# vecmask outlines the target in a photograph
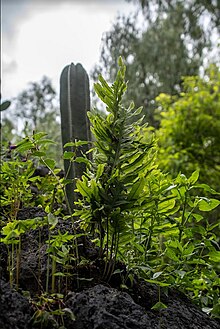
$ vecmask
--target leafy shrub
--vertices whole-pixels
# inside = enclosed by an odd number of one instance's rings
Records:
[[[185,77],[183,82],[184,90],[179,96],[170,96],[162,93],[157,99],[160,105],[160,112],[161,122],[160,129],[156,132],[159,144],[158,160],[161,168],[165,171],[170,173],[174,178],[180,171],[186,175],[191,175],[194,170],[199,169],[200,173],[199,181],[205,183],[210,184],[214,189],[218,189],[220,184],[220,144],[219,140],[220,132],[220,72],[218,67],[211,65],[204,78],[201,78],[197,76]]]

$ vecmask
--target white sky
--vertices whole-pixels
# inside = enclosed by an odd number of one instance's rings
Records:
[[[134,8],[133,4],[129,3],[124,0],[36,0],[2,0],[2,57],[1,78],[2,84],[1,89],[2,99],[9,99],[15,97],[27,87],[28,82],[38,81],[45,75],[52,79],[53,86],[59,91],[59,78],[62,70],[67,64],[80,62],[89,73],[94,66],[99,60],[102,34],[110,29],[118,12],[127,14],[131,13]]]

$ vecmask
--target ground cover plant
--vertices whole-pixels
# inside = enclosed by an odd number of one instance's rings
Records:
[[[218,193],[206,184],[198,184],[199,170],[195,171],[188,177],[180,173],[173,180],[160,171],[156,159],[158,148],[156,141],[149,132],[143,118],[134,120],[141,112],[141,108],[136,109],[133,103],[126,109],[123,104],[123,96],[128,88],[125,79],[125,66],[119,58],[119,68],[115,82],[110,86],[101,75],[95,86],[95,91],[106,106],[107,115],[95,112],[89,113],[91,128],[95,140],[91,149],[79,157],[77,149],[88,141],[76,141],[67,143],[66,148],[74,147],[74,151],[64,152],[64,158],[74,162],[82,162],[86,164],[86,169],[82,177],[76,179],[76,191],[78,198],[73,208],[69,203],[66,186],[70,181],[62,176],[54,160],[48,159],[45,147],[51,143],[44,133],[36,133],[26,138],[6,152],[2,158],[1,175],[3,184],[1,186],[1,246],[5,247],[7,258],[7,273],[2,270],[1,277],[7,277],[11,285],[24,290],[20,272],[23,250],[28,234],[36,235],[38,243],[38,269],[35,274],[37,287],[34,292],[28,293],[34,307],[33,326],[45,327],[53,318],[58,328],[65,328],[65,315],[74,321],[74,314],[64,306],[63,297],[70,288],[78,291],[87,285],[94,285],[96,279],[92,269],[96,268],[99,273],[99,282],[110,284],[118,280],[118,288],[129,292],[137,277],[159,286],[158,299],[151,308],[159,312],[168,306],[161,299],[162,293],[166,293],[171,287],[182,291],[214,318],[220,316],[219,288],[220,284],[219,273],[220,254],[218,233],[219,223],[209,222],[209,212],[219,206]],[[42,216],[20,220],[18,215],[22,207],[36,207],[44,212]],[[94,254],[81,253],[85,242],[93,246]],[[40,164],[50,173],[44,177],[35,171]],[[46,244],[46,252],[42,253],[43,240]],[[201,192],[206,192],[205,198]],[[45,263],[43,275],[42,268]]]

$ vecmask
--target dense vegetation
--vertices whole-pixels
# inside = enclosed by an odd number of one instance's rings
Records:
[[[196,76],[185,77],[183,81],[183,91],[177,96],[168,95],[163,93],[157,99],[158,108],[157,113],[160,123],[160,128],[154,131],[158,138],[159,147],[158,160],[162,169],[169,172],[174,176],[181,172],[189,176],[196,169],[200,170],[200,177],[198,181],[209,184],[215,189],[219,189],[220,179],[220,146],[219,142],[220,128],[220,73],[218,67],[211,65],[207,71],[204,78]]]
[[[107,83],[101,75],[95,86],[95,91],[106,107],[106,115],[93,110],[89,116],[95,141],[91,150],[92,154],[91,158],[86,154],[78,159],[77,148],[84,142],[74,141],[75,152],[64,153],[64,158],[69,158],[72,162],[84,161],[86,168],[84,175],[76,181],[76,191],[79,196],[72,213],[67,214],[66,208],[71,209],[65,194],[65,186],[69,181],[59,176],[60,169],[56,169],[56,161],[49,158],[46,147],[53,143],[44,133],[35,133],[26,137],[16,145],[2,150],[1,177],[1,242],[8,247],[8,270],[11,284],[16,283],[19,288],[19,276],[20,256],[22,249],[22,236],[31,229],[37,230],[41,227],[47,227],[49,231],[47,254],[48,268],[44,290],[48,293],[58,292],[63,280],[68,283],[69,278],[73,275],[73,268],[78,268],[90,260],[79,256],[77,238],[84,235],[91,239],[99,251],[99,259],[105,263],[102,275],[106,283],[113,276],[120,273],[123,284],[120,288],[127,289],[128,280],[131,285],[135,274],[150,282],[155,283],[163,289],[174,287],[184,292],[212,316],[220,317],[219,283],[220,260],[219,241],[219,220],[210,221],[208,213],[220,205],[218,198],[220,193],[207,184],[198,184],[200,167],[191,166],[186,175],[178,171],[177,176],[164,174],[159,167],[164,165],[165,158],[163,150],[157,143],[149,128],[140,117],[142,108],[135,109],[133,101],[127,108],[123,100],[127,87],[125,79],[125,66],[120,58],[116,80],[112,85]],[[210,107],[214,112],[217,99],[217,86],[213,81],[218,76],[214,74],[206,84],[199,79],[189,78],[185,80],[186,92],[172,102],[170,96],[160,96],[165,113],[162,120],[161,131],[166,131],[169,138],[166,138],[167,149],[172,142],[175,146],[174,152],[180,152],[169,123],[170,118],[166,116],[167,111],[173,112],[178,106],[180,110],[176,118],[177,129],[172,130],[177,133],[183,116],[188,114],[184,112],[185,106],[199,112],[202,120],[207,102],[214,101]],[[22,220],[17,219],[19,208],[39,205],[47,214],[43,221],[38,218]],[[60,218],[70,223],[74,231],[62,233],[54,231]],[[35,168],[39,163],[49,169],[49,174],[42,178],[35,174]],[[155,309],[167,308],[158,295],[158,303],[154,304]],[[126,271],[115,268],[118,260],[126,265]],[[33,197],[33,188],[40,191]],[[76,276],[76,281],[80,284],[80,277]],[[192,101],[196,103],[197,107],[191,105]],[[189,128],[189,133],[195,132]],[[81,229],[79,233],[77,226]]]

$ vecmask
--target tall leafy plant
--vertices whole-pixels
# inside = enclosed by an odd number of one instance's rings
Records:
[[[130,104],[129,108],[125,108],[122,103],[123,96],[127,88],[125,80],[125,67],[120,57],[118,64],[119,68],[115,82],[110,86],[101,75],[98,82],[94,87],[99,98],[103,101],[106,106],[107,116],[91,112],[89,116],[92,126],[91,130],[96,140],[93,155],[93,161],[87,171],[76,184],[77,190],[83,198],[77,202],[79,208],[75,212],[75,216],[81,216],[83,227],[93,234],[97,233],[99,238],[100,256],[105,256],[106,262],[106,267],[104,271],[104,277],[109,278],[114,268],[116,257],[121,245],[128,243],[133,229],[133,219],[131,211],[134,207],[140,206],[139,200],[146,182],[146,177],[153,167],[152,163],[153,157],[153,140],[146,140],[141,136],[140,131],[145,129],[145,125],[142,125],[143,118],[131,124],[143,109],[141,107],[134,111],[134,103]]]

